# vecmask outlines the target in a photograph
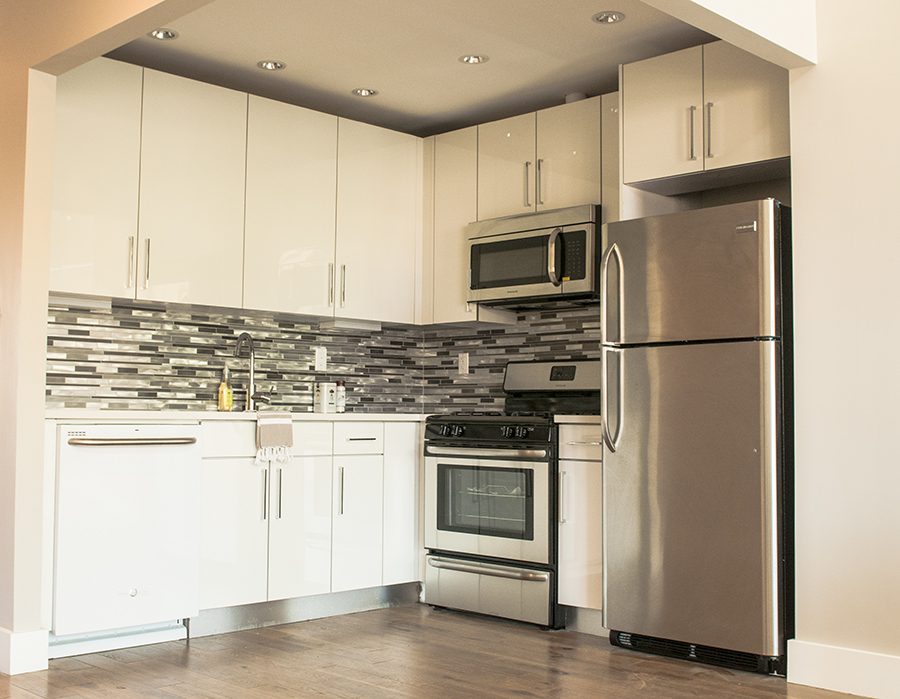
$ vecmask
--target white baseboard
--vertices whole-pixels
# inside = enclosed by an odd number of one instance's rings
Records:
[[[25,632],[12,632],[0,626],[0,674],[13,675],[48,669],[48,632],[44,630]]]
[[[798,640],[789,640],[788,645],[788,682],[880,699],[900,699],[900,656],[877,653]]]

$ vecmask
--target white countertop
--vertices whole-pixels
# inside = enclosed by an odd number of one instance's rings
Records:
[[[601,415],[554,415],[554,422],[558,424],[601,424]]]
[[[45,419],[62,422],[67,421],[91,421],[136,423],[157,422],[189,423],[213,420],[255,420],[257,414],[239,411],[229,412],[181,410],[107,410],[87,408],[62,408],[46,410]],[[297,421],[361,422],[365,421],[388,422],[424,422],[425,415],[418,413],[330,413],[292,412],[292,418]]]

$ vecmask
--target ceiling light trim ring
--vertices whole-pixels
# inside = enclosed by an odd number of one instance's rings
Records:
[[[606,10],[599,12],[592,16],[592,20],[597,23],[602,25],[606,25],[618,23],[624,20],[626,16],[623,12],[615,10]]]

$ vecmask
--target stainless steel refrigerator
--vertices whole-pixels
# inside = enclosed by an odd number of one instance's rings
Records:
[[[791,318],[789,209],[773,199],[608,224],[603,229],[604,254],[601,264],[602,366],[604,443],[604,625],[611,630],[611,642],[624,647],[767,673],[784,674],[786,638],[793,633]]]

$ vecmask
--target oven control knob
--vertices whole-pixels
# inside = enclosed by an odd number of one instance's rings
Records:
[[[455,437],[460,437],[464,434],[465,430],[464,426],[459,424],[455,424],[450,426],[451,427],[450,436]]]
[[[530,428],[526,426],[516,426],[515,429],[515,437],[519,439],[523,439],[527,437],[530,431]]]
[[[500,428],[500,433],[502,438],[514,438],[514,427],[509,425],[501,425]]]
[[[450,425],[445,424],[441,424],[439,427],[439,432],[440,436],[444,437],[449,436],[450,432]]]

